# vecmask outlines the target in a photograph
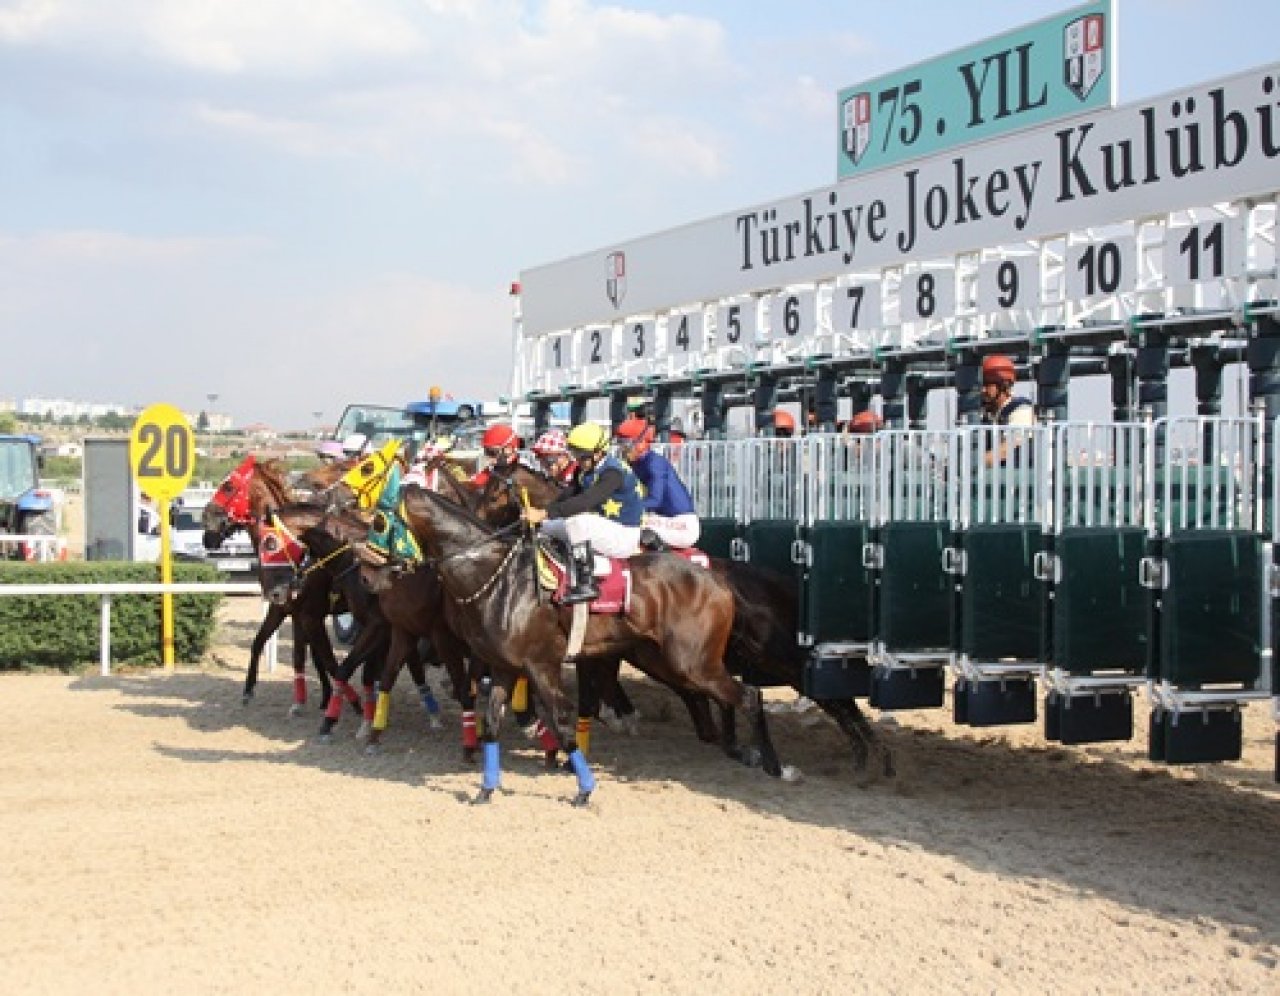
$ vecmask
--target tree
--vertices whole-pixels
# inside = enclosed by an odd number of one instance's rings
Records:
[[[208,432],[209,428],[209,421],[207,413],[203,410],[201,410],[198,416],[196,426],[196,432],[201,433]]]
[[[13,412],[0,412],[0,434],[13,434],[17,428],[17,419]]]

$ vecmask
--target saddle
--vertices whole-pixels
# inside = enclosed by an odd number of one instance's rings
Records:
[[[593,573],[600,589],[600,596],[588,604],[590,613],[620,615],[628,612],[631,596],[631,575],[629,561],[624,558],[610,558],[596,554],[593,558]],[[540,586],[551,594],[552,601],[559,603],[569,589],[571,582],[571,552],[561,543],[550,537],[540,536],[537,543],[538,578]]]
[[[594,553],[593,575],[600,587],[600,596],[588,604],[590,613],[620,615],[628,612],[632,591],[630,560],[626,558],[610,558]],[[559,603],[571,585],[571,551],[560,541],[544,535],[538,538],[538,577],[541,588],[550,593],[553,601]],[[710,556],[695,548],[681,549],[670,548],[668,552],[682,557],[695,565],[706,569],[710,567]]]

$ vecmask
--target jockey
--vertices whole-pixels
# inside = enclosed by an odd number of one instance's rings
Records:
[[[982,358],[982,390],[983,424],[998,426],[1030,427],[1035,424],[1035,409],[1031,400],[1012,394],[1017,377],[1015,365],[1009,356],[993,354]],[[985,461],[988,466],[1004,466],[1021,442],[1017,438],[1007,437],[996,441],[994,448],[986,453]]]
[[[847,432],[854,434],[872,434],[878,431],[883,425],[883,420],[873,411],[868,409],[856,413],[848,423]]]
[[[606,452],[609,441],[608,431],[595,422],[584,422],[574,427],[567,436],[567,446],[578,465],[574,483],[545,509],[527,508],[523,517],[532,524],[544,523],[544,531],[567,541],[571,545],[574,570],[573,587],[562,600],[566,604],[592,600],[600,594],[593,577],[593,549],[608,557],[625,558],[637,553],[643,514],[642,487],[632,470]]]
[[[550,429],[539,436],[531,449],[538,459],[545,473],[563,487],[571,484],[576,470],[576,465],[569,453],[566,435],[558,429]]]
[[[455,441],[452,436],[444,435],[424,443],[417,453],[404,480],[405,485],[411,483],[432,490],[437,490],[438,478],[442,468],[434,464],[452,450]],[[460,474],[465,480],[465,473],[459,470],[453,465],[449,465],[444,472]]]
[[[651,450],[655,429],[643,419],[634,417],[621,422],[616,431],[622,454],[644,487],[644,513],[643,525],[668,546],[678,548],[694,547],[700,535],[700,522],[688,490],[668,458]]]
[[[796,425],[794,417],[787,411],[780,409],[775,409],[772,416],[773,430],[774,437],[788,438],[795,436]]]
[[[322,463],[329,464],[339,462],[347,458],[341,442],[331,439],[319,443],[316,448],[316,454]]]
[[[341,446],[343,454],[346,458],[352,459],[366,456],[371,450],[371,443],[365,434],[357,432],[351,434],[343,440]]]
[[[506,423],[495,423],[487,428],[481,439],[484,455],[489,460],[489,464],[477,472],[472,479],[472,483],[478,488],[485,487],[493,473],[504,474],[512,470],[517,463],[521,441],[511,425]]]

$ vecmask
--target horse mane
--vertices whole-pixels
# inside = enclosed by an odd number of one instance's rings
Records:
[[[458,502],[452,500],[442,493],[421,487],[415,483],[409,483],[402,492],[402,499],[416,498],[420,496],[428,497],[446,505],[471,525],[478,527],[484,531],[487,536],[497,532],[497,528],[481,519],[476,513],[466,506]]]
[[[256,476],[276,501],[282,505],[294,503],[293,491],[288,482],[288,470],[285,464],[278,459],[258,460],[255,465]]]

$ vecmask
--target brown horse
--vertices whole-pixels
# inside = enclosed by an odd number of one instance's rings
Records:
[[[559,732],[568,709],[560,671],[567,654],[573,611],[545,600],[536,583],[536,547],[530,534],[518,525],[499,531],[437,493],[410,486],[400,509],[441,576],[451,628],[484,658],[530,676],[545,724]],[[743,685],[724,670],[723,657],[733,621],[733,593],[717,577],[676,557],[649,554],[631,559],[632,601],[625,615],[590,615],[586,621],[581,654],[587,657],[625,657],[653,676],[673,686],[705,693],[725,707],[749,713],[755,744],[745,751],[726,742],[725,750],[748,764],[760,764],[773,777],[782,772],[769,735],[759,690]],[[487,802],[500,781],[498,743],[492,736],[505,705],[505,690],[499,686],[491,697],[485,727],[485,773],[477,802]],[[594,778],[580,751],[569,754],[579,782],[575,805],[586,805],[594,788]]]
[[[730,587],[735,597],[734,623],[724,660],[731,672],[739,675],[752,671],[764,673],[802,693],[804,667],[809,652],[797,641],[799,610],[798,592],[794,581],[768,570],[735,560],[711,558],[711,569]],[[558,487],[545,477],[520,466],[505,478],[491,477],[476,510],[484,520],[503,526],[516,520],[523,500],[543,508],[557,495]],[[815,704],[832,718],[849,739],[856,769],[865,769],[872,752],[880,753],[884,775],[894,774],[893,757],[853,699],[816,699]],[[611,676],[604,672],[586,683],[585,695],[580,700],[580,720],[595,713],[593,696],[600,683],[607,684]],[[698,704],[686,701],[696,726],[701,722]],[[722,715],[725,723],[733,723],[732,710]],[[616,681],[618,661],[613,662],[612,679]]]
[[[261,655],[268,641],[288,618],[293,620],[295,637],[293,649],[294,699],[290,714],[298,715],[306,701],[305,664],[309,648],[322,688],[322,708],[329,708],[332,691],[331,674],[338,668],[326,627],[326,618],[335,607],[330,600],[335,575],[330,571],[303,568],[299,554],[280,571],[261,563],[264,532],[269,530],[268,519],[297,506],[283,466],[275,461],[260,461],[250,455],[222,482],[204,511],[205,546],[214,549],[232,532],[242,527],[249,533],[260,558],[259,577],[269,608],[251,645],[251,655],[242,698],[246,706],[252,701],[257,681]],[[344,586],[351,601],[367,600],[367,595],[358,587]],[[359,696],[347,686],[343,694],[357,711],[361,711]],[[307,524],[296,519],[285,529],[296,537]],[[324,467],[317,473],[332,484],[339,471]],[[371,720],[373,716],[372,700],[363,709]]]

